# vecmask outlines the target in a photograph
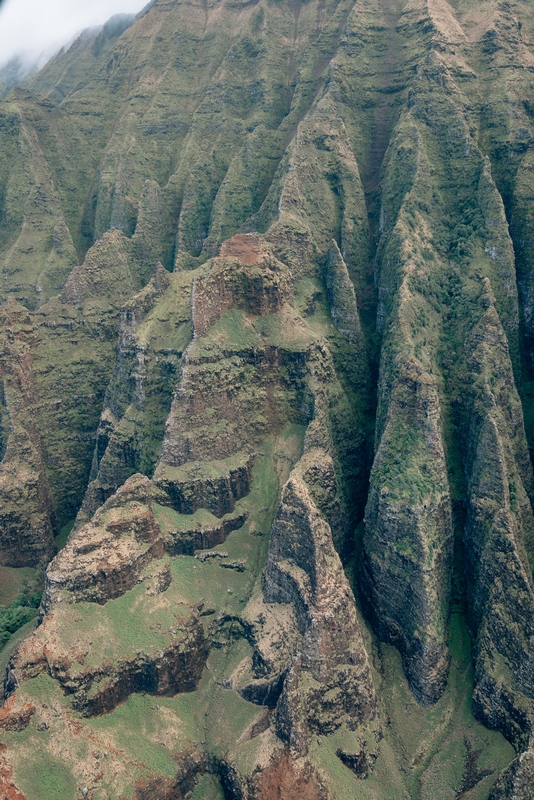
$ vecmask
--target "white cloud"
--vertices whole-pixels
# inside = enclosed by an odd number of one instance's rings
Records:
[[[0,66],[15,56],[20,56],[23,61],[44,61],[72,39],[75,35],[85,28],[105,23],[115,13],[137,13],[146,5],[147,0],[6,0],[0,1]]]

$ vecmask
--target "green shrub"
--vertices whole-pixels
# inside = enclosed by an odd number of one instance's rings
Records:
[[[0,607],[0,649],[4,647],[8,642],[12,635],[24,625],[37,616],[42,594],[40,591],[35,591],[35,587],[30,587],[25,594],[20,595],[7,607]]]

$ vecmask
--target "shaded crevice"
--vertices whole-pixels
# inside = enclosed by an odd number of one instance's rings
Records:
[[[403,102],[392,104],[391,97],[405,89],[405,83],[399,84],[399,74],[402,73],[398,35],[396,28],[402,13],[394,7],[394,0],[381,0],[383,18],[386,24],[386,42],[382,46],[385,52],[380,71],[380,87],[378,91],[378,100],[374,106],[370,120],[370,129],[368,137],[368,151],[361,166],[362,180],[366,201],[369,222],[370,238],[374,256],[381,233],[380,226],[380,200],[379,183],[383,161],[390,142],[392,132],[400,114]]]

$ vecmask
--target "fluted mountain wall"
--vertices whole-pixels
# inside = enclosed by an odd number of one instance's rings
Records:
[[[533,471],[534,267],[533,257],[534,21],[527,3],[430,0],[256,0],[155,0],[142,13],[86,34],[0,102],[0,379],[0,563],[4,569],[47,569],[39,628],[9,654],[0,719],[0,783],[30,800],[74,797],[250,798],[530,797],[534,695]],[[55,557],[54,537],[73,524],[68,543]]]

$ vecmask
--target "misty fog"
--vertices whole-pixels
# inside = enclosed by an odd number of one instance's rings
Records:
[[[113,15],[119,13],[137,13],[147,4],[147,0],[90,0],[49,0],[45,3],[40,0],[0,0],[0,69],[10,62],[10,69],[18,70],[22,73],[32,66],[40,67],[63,46],[73,40],[79,32],[86,28],[103,24]]]

